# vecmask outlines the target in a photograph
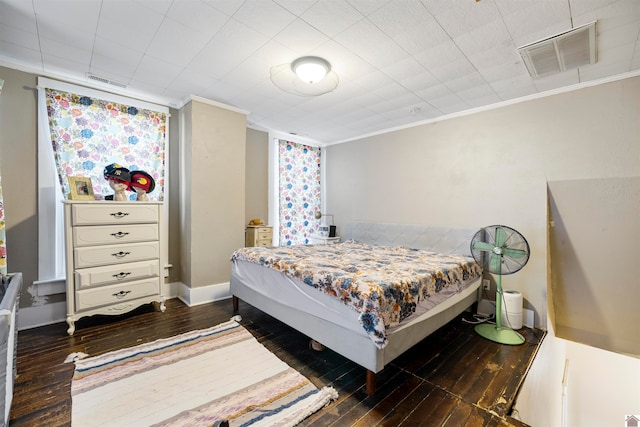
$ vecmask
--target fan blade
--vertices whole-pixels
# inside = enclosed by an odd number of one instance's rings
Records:
[[[495,246],[499,247],[503,247],[506,240],[506,232],[503,227],[498,226],[496,227],[495,240]]]
[[[506,256],[516,259],[519,259],[527,255],[527,252],[523,250],[520,249],[504,248],[502,250],[503,255]]]
[[[494,247],[492,244],[485,242],[479,241],[474,243],[474,249],[477,249],[483,251],[487,251],[492,252]]]
[[[490,258],[490,264],[489,262],[490,272],[496,274],[500,274],[501,272],[501,256],[496,254],[492,254]]]

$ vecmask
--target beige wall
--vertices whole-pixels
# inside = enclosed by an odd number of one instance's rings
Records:
[[[43,297],[37,297],[37,292],[32,282],[37,280],[38,268],[37,172],[37,103],[36,76],[0,66],[0,78],[5,80],[0,99],[0,167],[6,223],[7,257],[8,272],[22,272],[24,284],[20,303],[22,307],[42,304]],[[65,300],[63,295],[45,298],[52,302]]]
[[[183,243],[183,269],[188,268],[183,277],[183,282],[191,288],[228,283],[230,275],[230,257],[233,251],[244,245],[246,115],[197,101],[190,101],[190,130],[186,129],[185,134],[190,133],[190,137],[184,139],[185,156],[183,166],[183,176],[188,174],[190,180],[185,181],[184,193],[182,202],[186,208],[185,228],[182,233]]]
[[[181,217],[180,222],[180,258],[181,262],[180,269],[180,276],[181,282],[187,284],[192,282],[191,271],[192,267],[190,254],[191,252],[191,204],[186,202],[191,199],[191,173],[189,173],[188,167],[192,162],[192,151],[190,148],[190,142],[192,138],[192,103],[188,103],[180,109],[180,139],[181,143],[179,176],[181,192],[180,195],[181,199],[180,208]]]
[[[534,309],[536,325],[546,327],[547,309],[547,180],[554,180],[640,176],[640,76],[430,124],[327,147],[327,210],[333,212],[338,226],[357,220],[477,227],[503,223],[518,230],[527,238],[531,248],[530,262],[520,272],[503,278],[503,288],[520,290],[525,298],[525,308]]]
[[[168,197],[165,198],[165,203],[168,204],[168,237],[169,241],[168,252],[168,262],[173,266],[169,270],[168,282],[172,283],[180,281],[181,262],[181,251],[180,224],[181,220],[180,203],[181,194],[180,181],[180,165],[181,157],[179,140],[180,141],[179,111],[170,108],[169,127],[169,133],[168,138],[169,144],[167,148],[169,159],[167,166],[168,180],[167,184],[168,190]]]
[[[245,210],[245,225],[253,218],[260,218],[266,223],[268,220],[268,133],[262,131],[251,129],[247,129],[246,154],[246,169],[245,173],[246,179]]]

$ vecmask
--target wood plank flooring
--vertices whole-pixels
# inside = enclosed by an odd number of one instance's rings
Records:
[[[364,390],[366,370],[328,349],[318,352],[309,349],[309,339],[291,328],[241,301],[240,305],[241,323],[267,348],[318,386],[332,385],[339,392],[338,400],[306,419],[301,426],[523,426],[527,425],[510,416],[510,410],[526,373],[543,337],[543,330],[522,329],[527,342],[520,346],[506,346],[490,342],[475,334],[472,326],[457,319],[446,325],[393,362],[378,375],[376,396],[370,398]],[[126,315],[114,317],[96,316],[79,320],[73,337],[66,335],[67,324],[63,323],[22,331],[18,334],[17,373],[10,422],[10,426],[69,426],[71,417],[70,386],[74,368],[73,363],[63,363],[66,357],[73,352],[83,352],[92,356],[197,329],[206,328],[228,320],[233,314],[230,299],[189,308],[177,299],[168,300],[166,313],[155,312],[150,304]]]

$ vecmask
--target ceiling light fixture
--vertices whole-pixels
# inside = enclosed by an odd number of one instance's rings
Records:
[[[280,89],[289,93],[301,96],[318,96],[333,91],[338,86],[339,80],[337,74],[333,71],[330,63],[326,60],[322,58],[313,56],[307,56],[296,59],[291,63],[285,63],[272,67],[270,71],[270,78],[274,85]]]
[[[294,72],[301,80],[310,84],[316,83],[324,78],[331,69],[329,62],[319,57],[308,56],[296,59],[291,65],[291,67]]]

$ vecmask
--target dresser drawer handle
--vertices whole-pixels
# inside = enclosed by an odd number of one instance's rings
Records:
[[[120,291],[120,292],[112,294],[112,295],[118,299],[122,299],[123,298],[131,292],[132,291]]]
[[[109,214],[115,218],[120,219],[125,217],[130,214],[129,213],[123,212],[117,211],[119,212],[111,213]]]
[[[126,278],[128,275],[133,274],[130,272],[122,272],[113,275],[111,276],[119,280]]]
[[[117,239],[119,239],[128,235],[130,233],[128,232],[122,232],[120,231],[116,233],[111,233],[111,235]]]
[[[130,252],[125,252],[121,251],[117,253],[112,253],[111,255],[115,257],[121,259],[119,258],[124,258],[126,256],[130,254]]]

